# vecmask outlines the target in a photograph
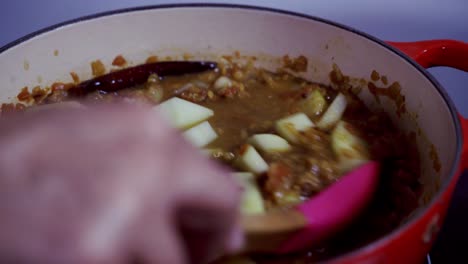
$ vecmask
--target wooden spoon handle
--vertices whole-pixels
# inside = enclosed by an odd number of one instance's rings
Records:
[[[247,243],[244,249],[245,252],[272,252],[284,245],[292,237],[307,226],[308,223],[306,218],[302,213],[297,210],[288,210],[286,211],[279,211],[266,214],[245,216],[242,220],[242,224],[246,233],[246,241]]]

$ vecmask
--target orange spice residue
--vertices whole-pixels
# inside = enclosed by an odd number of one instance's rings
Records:
[[[385,85],[389,84],[388,83],[388,79],[387,76],[383,75],[382,74],[381,79],[382,83]]]
[[[115,57],[112,63],[113,67],[114,66],[122,67],[126,65],[127,63],[126,59],[121,55],[119,55]]]
[[[283,56],[283,66],[284,68],[288,68],[296,72],[303,72],[307,71],[308,61],[306,57],[302,55],[296,58],[292,58],[292,60],[288,55],[284,55],[286,56]]]
[[[37,86],[32,89],[31,96],[34,100],[36,102],[38,102],[42,100],[48,94],[47,90],[43,89],[42,90],[40,86]]]
[[[2,115],[5,114],[16,112],[15,109],[16,111],[15,105],[12,103],[3,103],[1,106],[1,111]]]
[[[106,70],[104,65],[101,60],[96,60],[91,63],[92,72],[93,76],[98,77],[96,76],[100,76],[104,74],[105,74]]]
[[[371,74],[371,79],[372,81],[376,81],[380,80],[380,75],[377,71],[373,70]]]
[[[70,72],[70,76],[72,77],[74,83],[76,84],[80,82],[80,80],[78,74],[74,72]]]
[[[244,153],[248,150],[249,146],[248,144],[244,144],[240,146],[239,151],[239,155],[241,155],[246,154]]]
[[[189,60],[195,57],[189,53],[184,53],[183,56],[184,61],[185,60]]]
[[[381,102],[380,101],[379,95],[388,97],[390,99],[394,101],[394,102],[397,107],[397,111],[396,113],[400,118],[401,114],[406,112],[406,107],[405,102],[406,98],[401,93],[401,87],[399,83],[398,82],[394,82],[388,87],[387,88],[383,87],[378,87],[373,83],[368,83],[368,86],[369,90],[374,96],[377,102]]]
[[[21,92],[17,95],[17,99],[20,101],[26,101],[30,100],[31,96],[30,92],[29,91],[27,86],[23,88],[22,88]]]
[[[153,56],[148,57],[146,61],[146,63],[153,63],[158,62],[159,58],[158,60],[158,57],[153,55]]]
[[[2,115],[24,111],[23,110],[27,107],[23,104],[19,103],[13,104],[15,103],[3,103],[2,105],[1,103],[0,111]]]

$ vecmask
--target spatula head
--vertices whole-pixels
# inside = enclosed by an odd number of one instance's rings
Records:
[[[311,199],[298,206],[297,209],[307,219],[307,224],[303,230],[299,231],[283,244],[277,251],[283,253],[303,249],[332,236],[342,229],[356,218],[370,202],[377,187],[379,171],[380,166],[378,162],[371,161],[363,165],[343,176],[335,183]]]

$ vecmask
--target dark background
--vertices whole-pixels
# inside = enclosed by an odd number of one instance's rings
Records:
[[[437,241],[431,253],[432,264],[447,263],[468,263],[468,182],[468,174],[466,171],[461,177],[456,189],[449,211],[448,215]]]

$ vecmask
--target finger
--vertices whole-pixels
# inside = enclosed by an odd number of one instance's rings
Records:
[[[177,214],[181,227],[180,227],[192,261],[197,262],[202,262],[224,252],[224,253],[235,251],[241,247],[243,242],[243,236],[239,221],[239,209],[240,189],[227,172],[206,159],[200,158],[194,152],[193,155],[198,158],[193,157],[184,163],[184,175],[177,175],[184,179],[180,185],[179,209]]]
[[[170,219],[164,220],[159,220],[163,214],[155,215],[146,214],[133,229],[134,233],[133,245],[135,254],[133,260],[138,263],[159,264],[164,264],[168,263],[175,264],[186,264],[188,259],[185,252],[184,247],[177,230],[175,224],[170,222]]]
[[[230,173],[227,169],[201,155],[198,150],[193,150],[193,148],[184,146],[179,152],[174,154],[174,157],[178,157],[181,162],[176,169],[175,176],[181,178],[177,188],[182,195],[178,198],[184,203],[191,204],[204,204],[208,207],[216,208],[220,210],[225,211],[231,214],[236,212],[240,202],[241,189]]]
[[[213,212],[209,212],[205,210],[185,210],[179,214],[180,231],[187,249],[187,252],[192,263],[206,263],[211,260],[211,261],[229,252],[237,250],[243,244],[243,234],[238,221],[234,221],[234,223],[229,219],[223,219],[218,215],[214,217]],[[215,225],[210,221],[213,217],[217,218]]]

